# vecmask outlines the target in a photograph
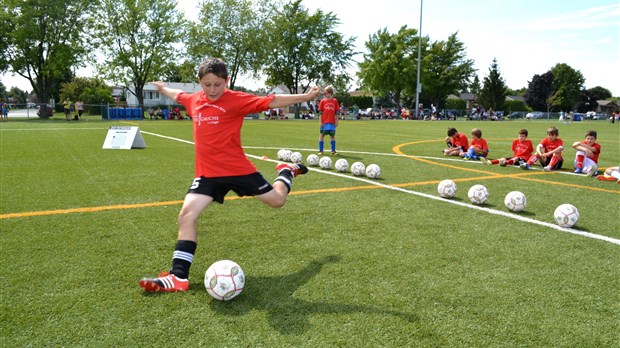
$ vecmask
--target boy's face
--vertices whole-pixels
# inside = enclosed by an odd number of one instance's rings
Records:
[[[587,136],[586,136],[585,140],[587,145],[592,145],[596,142],[596,138],[593,136],[589,136],[591,135]]]
[[[230,77],[225,79],[217,76],[212,73],[208,73],[199,80],[199,84],[209,100],[215,101],[221,97],[224,93]]]
[[[521,141],[525,141],[527,139],[527,135],[523,134],[519,134],[518,137],[519,140]]]
[[[548,137],[551,141],[555,141],[556,140],[558,136],[554,134],[550,133],[546,134],[548,135]]]

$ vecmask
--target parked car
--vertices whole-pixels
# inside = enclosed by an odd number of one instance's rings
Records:
[[[525,112],[521,111],[514,111],[516,112],[511,112],[508,116],[509,119],[517,119],[524,118],[525,116]]]
[[[26,105],[26,108],[36,108],[36,103],[30,102],[29,101]]]
[[[534,111],[526,114],[525,118],[528,119],[541,119],[545,118],[545,114],[542,112],[538,111]]]

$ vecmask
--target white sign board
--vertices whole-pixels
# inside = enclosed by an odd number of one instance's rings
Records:
[[[132,126],[111,126],[109,129],[102,148],[105,149],[121,149],[144,148],[146,147],[144,140],[138,127]]]

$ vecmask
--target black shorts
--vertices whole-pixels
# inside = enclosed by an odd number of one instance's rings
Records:
[[[258,172],[252,174],[241,176],[231,176],[211,178],[199,177],[194,179],[187,193],[193,193],[206,195],[212,197],[216,202],[223,203],[225,195],[232,190],[240,196],[254,196],[266,193],[273,189],[272,185]]]

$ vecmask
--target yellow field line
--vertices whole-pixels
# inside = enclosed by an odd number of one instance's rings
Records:
[[[492,172],[461,167],[448,164],[440,163],[406,154],[400,150],[401,147],[413,144],[429,142],[439,142],[436,140],[427,140],[401,144],[393,147],[393,151],[405,157],[426,163],[486,175],[482,177],[451,179],[456,182],[463,182],[487,179],[517,178],[523,180],[591,190],[609,193],[620,194],[620,191],[603,189],[586,186],[556,182],[532,178],[529,176],[540,175],[551,175],[554,173],[542,172],[528,172],[517,174],[499,174]],[[133,209],[175,205],[179,205],[184,202],[181,200],[170,201],[132,204],[124,204],[107,206],[91,207],[26,212],[1,214],[0,219],[7,219],[55,215],[77,213],[88,213],[115,210]],[[301,195],[321,193],[329,193],[373,189],[380,189],[384,187],[372,185],[345,187],[296,191],[289,193],[292,195]],[[434,180],[430,181],[414,182],[396,184],[391,185],[395,187],[410,187],[437,184],[441,180]],[[230,196],[225,200],[232,200],[248,198],[253,198],[249,196],[244,197]]]

